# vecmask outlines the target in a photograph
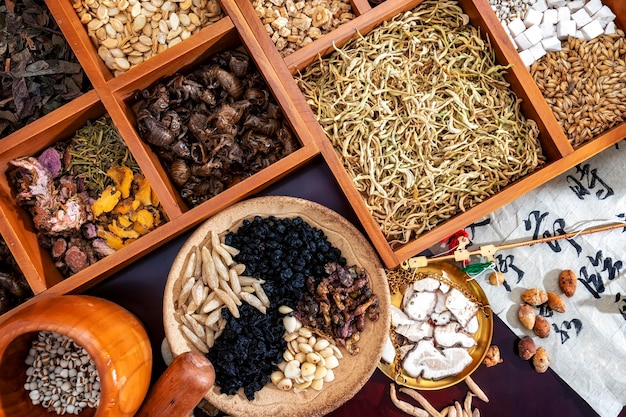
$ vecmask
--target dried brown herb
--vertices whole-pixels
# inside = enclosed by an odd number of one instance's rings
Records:
[[[27,282],[8,247],[4,239],[0,237],[0,315],[6,312],[25,301],[33,296],[33,294]]]
[[[90,83],[54,19],[43,3],[30,0],[7,0],[0,7],[0,55],[4,64],[0,73],[0,138],[5,137],[63,105],[91,89]]]

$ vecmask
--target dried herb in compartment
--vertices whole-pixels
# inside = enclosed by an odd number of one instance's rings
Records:
[[[0,53],[3,59],[3,70],[1,74],[0,119],[0,138],[12,133],[67,103],[91,89],[91,85],[74,54],[44,3],[30,0],[7,0],[0,7]]]
[[[177,74],[167,80],[137,93],[139,101],[136,108],[138,130],[142,139],[150,144],[168,170],[173,183],[178,187],[182,198],[191,206],[196,206],[270,165],[296,150],[299,145],[281,110],[272,97],[268,88],[246,51],[240,48],[213,55],[204,65],[187,75]]]
[[[370,212],[391,246],[397,248],[497,193],[510,183],[531,173],[546,162],[538,138],[539,130],[535,122],[525,118],[520,109],[520,102],[504,77],[508,68],[497,63],[494,49],[470,23],[457,1],[426,1],[412,10],[395,16],[363,36],[357,37],[329,56],[307,67],[297,78],[298,84],[332,143]]]
[[[26,156],[10,161],[17,169],[10,170],[7,174],[15,192],[16,203],[30,212],[41,246],[50,251],[55,264],[65,277],[80,271],[152,230],[162,222],[159,205],[146,179],[139,173],[139,169],[109,117],[106,115],[80,128],[72,138],[59,142],[43,151],[38,157]]]
[[[1,315],[32,297],[33,293],[13,256],[8,247],[4,239],[0,237],[0,315]]]

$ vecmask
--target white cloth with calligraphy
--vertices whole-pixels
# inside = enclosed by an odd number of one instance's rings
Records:
[[[616,417],[626,403],[626,281],[626,227],[612,230],[507,250],[496,253],[496,262],[499,270],[505,273],[505,285],[498,287],[487,284],[485,276],[479,277],[495,313],[518,335],[529,335],[549,351],[552,369],[582,397],[601,417]],[[502,208],[468,228],[472,245],[469,249],[475,249],[482,245],[520,242],[626,220],[626,141],[606,150]],[[541,311],[552,325],[550,337],[544,339],[537,338],[532,331],[523,329],[517,317],[522,291],[535,287],[562,294],[558,286],[558,274],[563,269],[572,269],[579,278],[576,292],[572,298],[565,297],[566,313],[553,312],[545,307]]]

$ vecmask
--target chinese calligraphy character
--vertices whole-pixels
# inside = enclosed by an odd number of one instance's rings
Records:
[[[624,296],[623,296],[619,293],[617,293],[615,297],[615,303],[617,304],[621,304],[621,306],[618,305],[618,310],[624,319],[626,320],[626,295]]]
[[[617,277],[618,272],[623,266],[622,261],[618,260],[614,262],[611,257],[604,258],[602,251],[600,249],[593,258],[591,255],[586,257],[596,270],[596,273],[589,273],[586,266],[581,267],[579,280],[596,299],[599,299],[601,294],[605,291],[604,281],[602,273],[606,274],[609,281],[611,281]],[[602,269],[598,272],[597,268],[601,265]]]
[[[570,339],[570,332],[573,328],[575,330],[575,334],[577,337],[582,329],[583,325],[582,321],[575,318],[569,321],[563,321],[560,327],[553,323],[552,322],[552,326],[556,333],[560,335],[561,340],[561,344],[563,344]]]
[[[546,227],[543,224],[549,214],[548,212],[541,213],[536,210],[530,212],[526,220],[524,220],[524,226],[527,231],[533,230],[533,240],[537,240],[540,236],[544,238],[566,234],[565,229],[565,221],[561,218],[557,218],[552,225],[552,231],[545,230],[541,233],[542,228]],[[561,252],[562,248],[558,241],[554,241],[552,242],[547,242],[548,246],[556,253]],[[565,240],[573,246],[579,256],[582,250],[581,246],[572,239],[567,239]]]
[[[585,195],[591,195],[591,189],[595,189],[598,184],[601,187],[596,190],[595,194],[598,200],[603,200],[613,195],[614,193],[613,189],[597,175],[597,168],[590,169],[590,164],[579,165],[575,166],[576,172],[572,175],[568,175],[566,178],[567,182],[573,185],[569,187],[579,199],[583,200]],[[582,183],[586,180],[586,184]]]
[[[514,255],[510,255],[502,256],[501,254],[497,254],[495,257],[497,264],[497,270],[505,274],[511,271],[515,272],[517,276],[516,283],[517,285],[521,281],[524,276],[525,272],[516,266],[514,263],[515,258]],[[506,290],[510,292],[512,287],[508,284],[506,280],[503,284]]]

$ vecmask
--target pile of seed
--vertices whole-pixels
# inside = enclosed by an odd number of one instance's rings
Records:
[[[489,0],[489,4],[499,20],[505,25],[517,18],[524,19],[526,12],[531,5],[535,3],[535,0]]]
[[[311,226],[300,217],[282,219],[256,216],[251,220],[246,219],[241,227],[226,236],[225,243],[240,250],[239,254],[233,257],[235,261],[246,265],[245,275],[265,280],[263,288],[270,300],[270,305],[265,314],[244,302],[239,310],[240,318],[235,318],[228,309],[222,309],[222,315],[227,321],[225,328],[207,355],[216,368],[216,385],[220,387],[222,393],[233,396],[242,386],[247,399],[254,400],[255,392],[263,388],[270,380],[270,376],[277,364],[281,362],[287,345],[283,337],[284,330],[283,315],[277,310],[284,305],[294,307],[305,290],[306,279],[310,276],[321,278],[324,274],[324,265],[330,262],[346,263],[339,250],[331,245],[322,231]]]
[[[626,120],[626,39],[623,31],[618,30],[616,34],[602,35],[589,41],[570,37],[563,44],[562,51],[549,53],[530,67],[530,72],[572,145],[577,147]]]
[[[184,0],[180,1],[160,0],[74,0],[73,6],[81,21],[85,26],[91,39],[98,48],[98,54],[105,64],[116,76],[186,39],[203,28],[221,19],[223,14],[218,0]]]
[[[28,366],[26,373],[27,377],[24,386],[33,404],[42,406],[50,412],[55,412],[60,415],[67,414],[79,414],[87,407],[94,408],[98,406],[100,398],[100,381],[96,366],[85,349],[79,346],[71,339],[64,335],[48,331],[41,331],[33,341],[27,357],[25,361]]]
[[[254,0],[253,5],[266,30],[282,56],[286,56],[317,39],[343,24],[355,18],[350,1],[340,0],[303,0],[299,1],[287,0]]]
[[[297,81],[314,113],[332,142],[355,186],[391,246],[397,247],[490,197],[510,183],[534,171],[544,160],[538,137],[539,131],[535,122],[524,117],[520,110],[520,101],[504,78],[508,68],[497,63],[494,50],[481,36],[478,29],[468,24],[469,20],[456,1],[425,1],[416,8],[396,16],[365,35],[350,42],[331,55],[309,66],[297,77]]]

